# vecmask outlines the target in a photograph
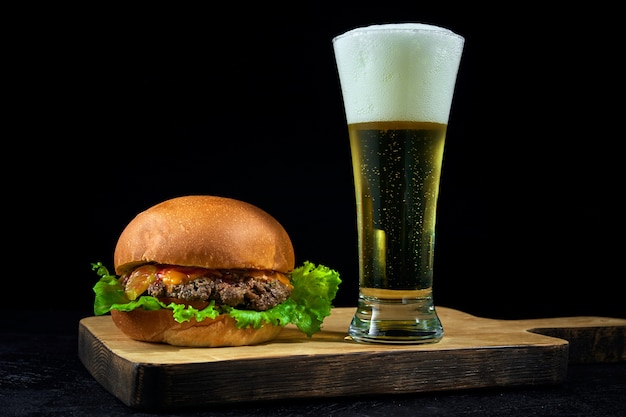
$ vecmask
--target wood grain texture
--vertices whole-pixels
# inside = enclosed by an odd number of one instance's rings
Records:
[[[118,330],[109,316],[83,318],[79,325],[79,357],[92,376],[110,392],[128,406],[144,409],[173,409],[217,404],[303,398],[379,395],[491,387],[552,384],[562,383],[566,376],[570,345],[578,345],[575,359],[579,362],[626,361],[625,339],[626,319],[587,317],[523,320],[499,320],[480,318],[440,306],[437,311],[444,326],[445,336],[439,343],[419,345],[390,345],[357,343],[346,339],[348,326],[355,308],[336,308],[325,321],[322,331],[309,338],[290,325],[273,341],[262,345],[218,348],[184,348],[131,340]],[[573,337],[569,341],[561,336]]]

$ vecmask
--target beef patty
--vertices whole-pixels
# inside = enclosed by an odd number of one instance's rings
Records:
[[[235,308],[259,311],[265,311],[285,301],[291,293],[292,288],[276,279],[267,279],[255,277],[243,271],[220,271],[220,274],[211,274],[193,280],[184,284],[172,285],[169,290],[160,279],[150,285],[147,290],[149,295],[159,298],[167,297],[190,301],[205,301],[209,302],[213,300],[219,305],[227,305]]]

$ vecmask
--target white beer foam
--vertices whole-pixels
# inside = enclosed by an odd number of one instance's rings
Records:
[[[465,38],[447,29],[431,25],[416,23],[401,23],[368,26],[354,29],[334,38],[333,43],[347,121],[349,124],[372,121],[423,121],[447,124]]]

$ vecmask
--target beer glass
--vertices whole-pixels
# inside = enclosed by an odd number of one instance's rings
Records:
[[[332,39],[347,124],[353,167],[357,213],[359,264],[359,293],[357,310],[347,331],[354,341],[404,344],[438,342],[443,336],[444,330],[436,311],[432,293],[436,214],[445,138],[454,89],[465,38],[444,28],[419,23],[404,23],[367,26],[351,30]]]

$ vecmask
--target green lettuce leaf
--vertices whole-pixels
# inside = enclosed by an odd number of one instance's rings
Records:
[[[174,303],[166,304],[151,296],[142,296],[132,301],[125,296],[123,287],[118,276],[110,274],[106,267],[100,262],[92,264],[92,269],[101,277],[93,288],[95,294],[94,311],[95,315],[104,315],[112,310],[129,311],[139,308],[154,310],[163,308],[171,309],[175,320],[179,322],[189,321],[193,318],[198,321],[216,317],[220,314],[228,313],[235,319],[239,328],[253,327],[257,329],[266,323],[283,326],[292,323],[309,337],[320,330],[324,319],[329,315],[341,280],[338,272],[327,267],[306,261],[302,266],[295,269],[291,274],[292,294],[286,301],[269,310],[260,312],[236,309],[229,306],[216,306],[213,301],[205,308],[201,310],[192,307]]]

